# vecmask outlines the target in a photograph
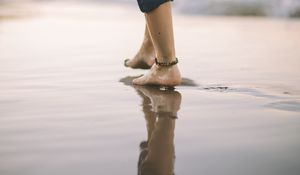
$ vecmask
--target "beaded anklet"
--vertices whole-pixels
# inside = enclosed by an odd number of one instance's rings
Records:
[[[178,63],[178,59],[176,57],[175,61],[169,62],[159,62],[157,58],[155,58],[155,64],[159,66],[167,67],[175,65]]]

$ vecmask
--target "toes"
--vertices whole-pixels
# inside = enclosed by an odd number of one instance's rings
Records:
[[[137,79],[133,79],[132,83],[135,85],[139,85],[139,80]]]
[[[147,80],[147,75],[143,75],[137,78],[133,79],[132,83],[135,85],[145,85],[149,83],[148,81],[150,80]]]
[[[128,62],[131,60],[129,59],[125,59],[124,61],[124,65],[125,67],[129,67]]]
[[[143,85],[142,82],[141,77],[139,78],[133,79],[132,83],[135,85]]]

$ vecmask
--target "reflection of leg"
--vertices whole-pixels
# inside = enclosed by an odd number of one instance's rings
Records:
[[[156,123],[154,131],[153,131],[151,139],[149,140],[148,147],[148,153],[146,158],[142,165],[141,172],[146,174],[150,172],[154,174],[172,175],[174,170],[174,136],[175,120],[164,116],[165,117],[159,117]]]
[[[143,101],[142,103],[143,109],[142,108],[144,115],[147,127],[148,138],[147,139],[148,141],[151,137],[151,135],[153,131],[155,123],[156,118],[155,115],[154,111],[152,109],[151,103],[151,99],[147,96],[142,93],[143,92],[137,91],[140,96],[142,97]]]
[[[171,7],[171,2],[166,2],[161,5],[157,8],[150,12],[145,14],[145,17],[147,22],[147,26],[149,30],[156,53],[156,55],[158,62],[167,63],[173,62],[176,58],[175,57],[175,50],[173,32],[172,16]],[[134,84],[142,85],[149,84],[155,84],[162,85],[173,86],[177,85],[181,83],[181,76],[177,64],[169,67],[164,67],[156,65],[153,65],[151,69],[148,73],[141,77],[133,81]]]
[[[144,39],[141,47],[135,57],[129,60],[125,60],[125,66],[133,68],[135,68],[150,69],[154,62],[155,52],[153,44],[149,33],[147,25],[146,24],[145,30]]]
[[[152,109],[151,100],[151,99],[139,90],[137,88],[137,92],[140,97],[142,97],[142,108],[144,115],[146,123],[147,133],[147,141],[142,141],[140,144],[140,150],[141,150],[138,163],[138,174],[141,174],[141,170],[142,164],[145,160],[148,154],[148,143],[152,136],[153,131],[155,126],[155,123],[156,119],[155,114]]]
[[[174,159],[175,155],[174,146],[174,135],[175,121],[174,116],[177,116],[177,113],[180,108],[181,96],[179,92],[171,90],[162,91],[157,88],[153,87],[141,86],[134,86],[138,93],[143,99],[143,111],[145,114],[147,124],[148,138],[148,145],[144,144],[141,150],[138,166],[138,170],[139,174],[157,174],[172,175],[174,170]]]

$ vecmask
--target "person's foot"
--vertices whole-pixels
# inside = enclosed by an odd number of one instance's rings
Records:
[[[125,66],[128,67],[135,69],[150,69],[151,67],[154,63],[155,55],[154,50],[149,50],[151,51],[139,51],[134,58],[130,59],[126,59],[124,63]]]
[[[171,86],[175,86],[181,84],[181,75],[178,66],[176,65],[166,67],[164,66],[159,66],[155,64],[153,64],[153,65],[149,71],[144,75],[140,77],[133,80],[133,84],[138,85],[154,85]]]

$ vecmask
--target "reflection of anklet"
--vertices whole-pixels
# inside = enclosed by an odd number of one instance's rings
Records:
[[[156,114],[158,118],[167,118],[174,119],[178,119],[177,114],[178,113],[168,112],[155,112],[155,114]]]
[[[175,61],[169,62],[158,62],[158,60],[159,59],[155,58],[155,64],[159,66],[169,67],[170,66],[176,65],[178,63],[178,59],[176,57]]]

